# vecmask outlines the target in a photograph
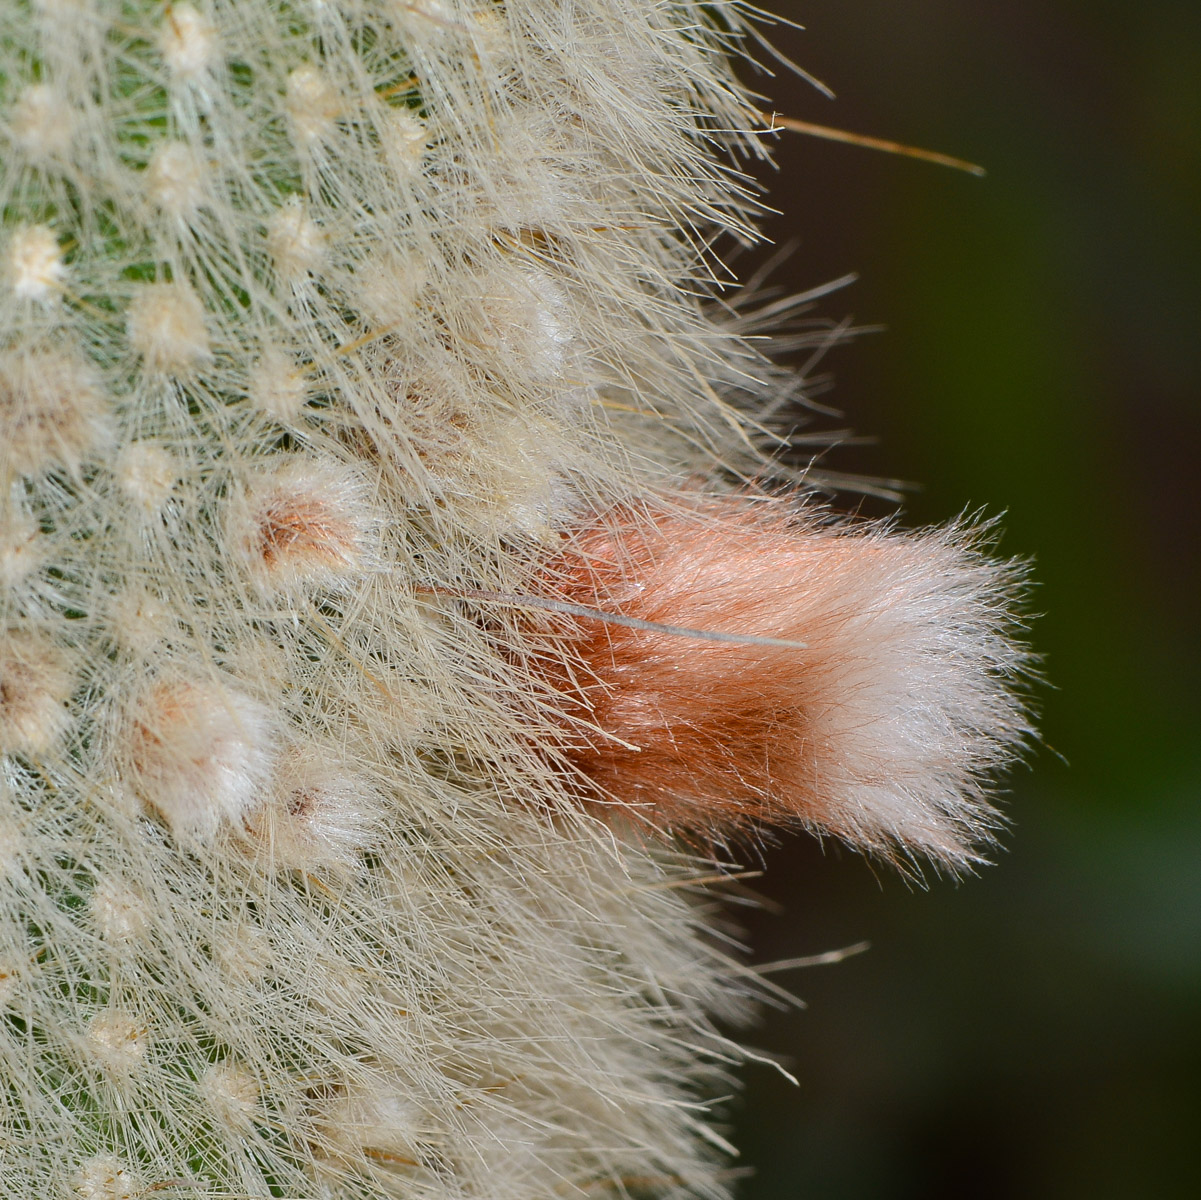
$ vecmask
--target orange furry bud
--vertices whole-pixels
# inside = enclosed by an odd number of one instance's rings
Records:
[[[955,868],[978,858],[973,848],[998,820],[983,793],[990,772],[1010,757],[1029,729],[1011,686],[1026,657],[1008,635],[1017,571],[982,557],[963,526],[918,533],[832,526],[731,500],[647,521],[623,510],[578,533],[547,570],[558,600],[660,627],[639,628],[598,617],[576,617],[564,662],[549,672],[569,701],[566,754],[600,799],[618,803],[660,829],[712,838],[761,822],[798,823],[874,852],[920,852]],[[728,641],[688,636],[688,629],[732,634]],[[756,642],[755,638],[793,640],[800,647]]]

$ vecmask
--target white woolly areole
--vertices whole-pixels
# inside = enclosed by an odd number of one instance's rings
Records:
[[[250,1071],[232,1062],[227,1061],[211,1065],[199,1079],[198,1091],[202,1099],[208,1103],[216,1120],[227,1127],[235,1128],[244,1127],[260,1110],[260,1090],[258,1082]]]
[[[371,786],[349,767],[310,751],[295,751],[282,760],[276,775],[273,799],[248,817],[246,828],[268,862],[276,866],[310,870],[321,867],[345,871],[359,866],[359,856],[378,842],[385,812],[384,802]]]
[[[0,752],[39,754],[51,749],[67,726],[69,715],[65,705],[73,689],[74,681],[61,650],[46,637],[26,632],[0,634]]]
[[[361,474],[345,463],[306,456],[291,456],[272,472],[257,474],[248,481],[244,495],[233,504],[230,521],[231,542],[238,547],[252,576],[262,585],[273,588],[310,584],[340,585],[371,567],[377,519]]]
[[[94,366],[74,348],[48,348],[38,347],[0,351],[0,464],[21,475],[35,475],[59,465],[74,471],[109,439],[111,428],[108,405]]]
[[[303,147],[309,147],[328,137],[342,110],[342,99],[317,66],[307,64],[292,71],[287,80],[287,106],[298,141]]]
[[[44,539],[36,522],[31,515],[12,504],[0,516],[0,588],[17,589],[35,571],[41,566],[45,558]]]
[[[112,640],[123,649],[147,655],[170,633],[174,625],[171,612],[163,600],[149,593],[141,585],[133,584],[122,589],[110,600],[108,614]]]
[[[291,423],[297,419],[308,396],[309,384],[305,374],[288,354],[276,347],[267,347],[249,372],[248,397],[254,405],[281,423]]]
[[[557,380],[567,365],[569,348],[578,336],[572,325],[566,296],[557,283],[544,271],[530,269],[517,274],[488,281],[488,290],[483,305],[502,353],[540,382]]]
[[[121,488],[133,503],[145,513],[152,514],[160,509],[170,494],[178,476],[178,469],[170,453],[163,447],[152,442],[135,442],[125,447],[118,456],[116,467],[116,477]]]
[[[154,205],[167,214],[181,218],[187,218],[193,215],[204,200],[206,165],[189,143],[173,141],[161,145],[153,152],[146,171],[146,181],[149,198]]]
[[[127,316],[129,343],[151,369],[173,374],[186,373],[207,361],[211,354],[203,304],[195,290],[188,283],[141,284],[130,304]]]
[[[316,270],[320,265],[323,257],[324,239],[319,228],[306,214],[298,197],[292,196],[270,220],[267,230],[267,248],[281,277],[290,280]]]
[[[20,826],[12,816],[0,815],[0,881],[19,880],[22,874],[22,862],[25,839]],[[11,961],[7,966],[10,974],[19,974]]]
[[[158,46],[168,67],[174,75],[184,80],[195,80],[213,67],[219,58],[220,44],[216,28],[211,21],[190,4],[172,4],[160,27]]]
[[[406,1091],[410,1090],[402,1078],[389,1079],[382,1071],[367,1071],[347,1085],[347,1089],[318,1108],[317,1127],[324,1151],[336,1155],[382,1154],[415,1165],[419,1160],[423,1118],[421,1106]]]
[[[61,91],[50,84],[36,84],[27,88],[21,95],[10,116],[10,127],[15,144],[33,161],[40,162],[64,155],[69,150],[75,133],[77,114]]]
[[[131,1171],[125,1163],[113,1155],[100,1155],[87,1160],[78,1168],[73,1183],[73,1193],[82,1200],[133,1200],[142,1194],[142,1184],[137,1174]]]
[[[265,706],[229,686],[208,681],[171,678],[148,685],[130,706],[121,731],[121,756],[126,773],[142,800],[164,818],[174,833],[186,839],[212,840],[227,822],[239,820],[252,806],[262,801],[270,781],[275,755],[275,718]]]
[[[17,994],[20,986],[23,965],[11,957],[3,956],[0,960],[0,1009],[6,1008]]]
[[[8,246],[8,277],[14,293],[18,298],[45,303],[59,299],[67,272],[62,253],[53,230],[44,225],[34,225],[16,230],[11,236]]]
[[[149,918],[143,898],[127,879],[109,874],[98,879],[88,900],[88,911],[98,932],[109,943],[120,944],[136,940],[144,935],[149,925]]]
[[[97,1015],[89,1024],[85,1037],[87,1048],[104,1067],[117,1074],[133,1071],[143,1062],[149,1047],[149,1028],[130,1013],[112,1007]]]
[[[402,178],[410,179],[420,166],[428,145],[427,123],[417,115],[408,110],[398,110],[389,114],[381,129],[381,136],[385,150],[393,167]]]

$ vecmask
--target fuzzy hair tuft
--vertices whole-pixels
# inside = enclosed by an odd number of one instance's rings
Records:
[[[908,535],[761,519],[730,499],[653,520],[587,514],[648,512],[692,481],[757,476],[763,421],[798,390],[744,336],[751,324],[714,299],[719,239],[754,240],[758,204],[742,169],[765,154],[760,107],[732,74],[747,32],[742,5],[680,0],[6,0],[0,37],[0,1192],[17,1200],[189,1196],[331,1200],[542,1200],[603,1195],[727,1200],[731,1174],[711,1103],[747,1055],[718,1028],[744,1019],[765,987],[714,937],[713,860],[686,842],[640,838],[596,815],[607,797],[666,831],[718,831],[769,818],[961,864],[992,819],[980,789],[1025,725],[1007,684],[1021,657],[1005,639],[1008,569],[987,566],[963,531]],[[504,597],[558,597],[665,621],[802,639],[805,651],[641,636],[554,612],[543,629]]]

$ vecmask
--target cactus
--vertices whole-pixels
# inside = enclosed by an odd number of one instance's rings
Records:
[[[1014,571],[983,559],[968,534],[846,529],[752,485],[766,464],[763,420],[781,380],[719,304],[718,234],[751,239],[755,203],[737,161],[762,154],[757,109],[730,72],[746,30],[738,7],[681,0],[9,0],[0,30],[0,898],[0,1184],[11,1197],[396,1197],[727,1196],[727,1151],[706,1106],[746,1054],[714,1025],[746,1019],[764,985],[723,949],[708,884],[729,838],[768,820],[801,825],[887,854],[925,853],[955,869],[973,860],[994,819],[982,786],[1026,732],[1011,682],[1024,657],[1007,635]],[[643,773],[630,706],[654,713]],[[738,544],[740,593],[720,550]],[[674,707],[700,687],[710,709]]]

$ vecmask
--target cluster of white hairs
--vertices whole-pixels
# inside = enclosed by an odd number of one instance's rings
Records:
[[[613,827],[574,799],[556,747],[552,697],[526,642],[528,615],[478,598],[527,595],[573,525],[616,504],[631,509],[703,475],[754,471],[753,404],[767,368],[705,297],[713,294],[711,243],[723,230],[746,238],[752,210],[735,156],[758,153],[756,110],[731,76],[743,16],[729,0],[5,0],[0,43],[0,1193],[21,1199],[170,1197],[550,1200],[571,1195],[724,1197],[726,1150],[704,1106],[743,1055],[712,1024],[744,1015],[753,987],[710,928],[704,860]]]

